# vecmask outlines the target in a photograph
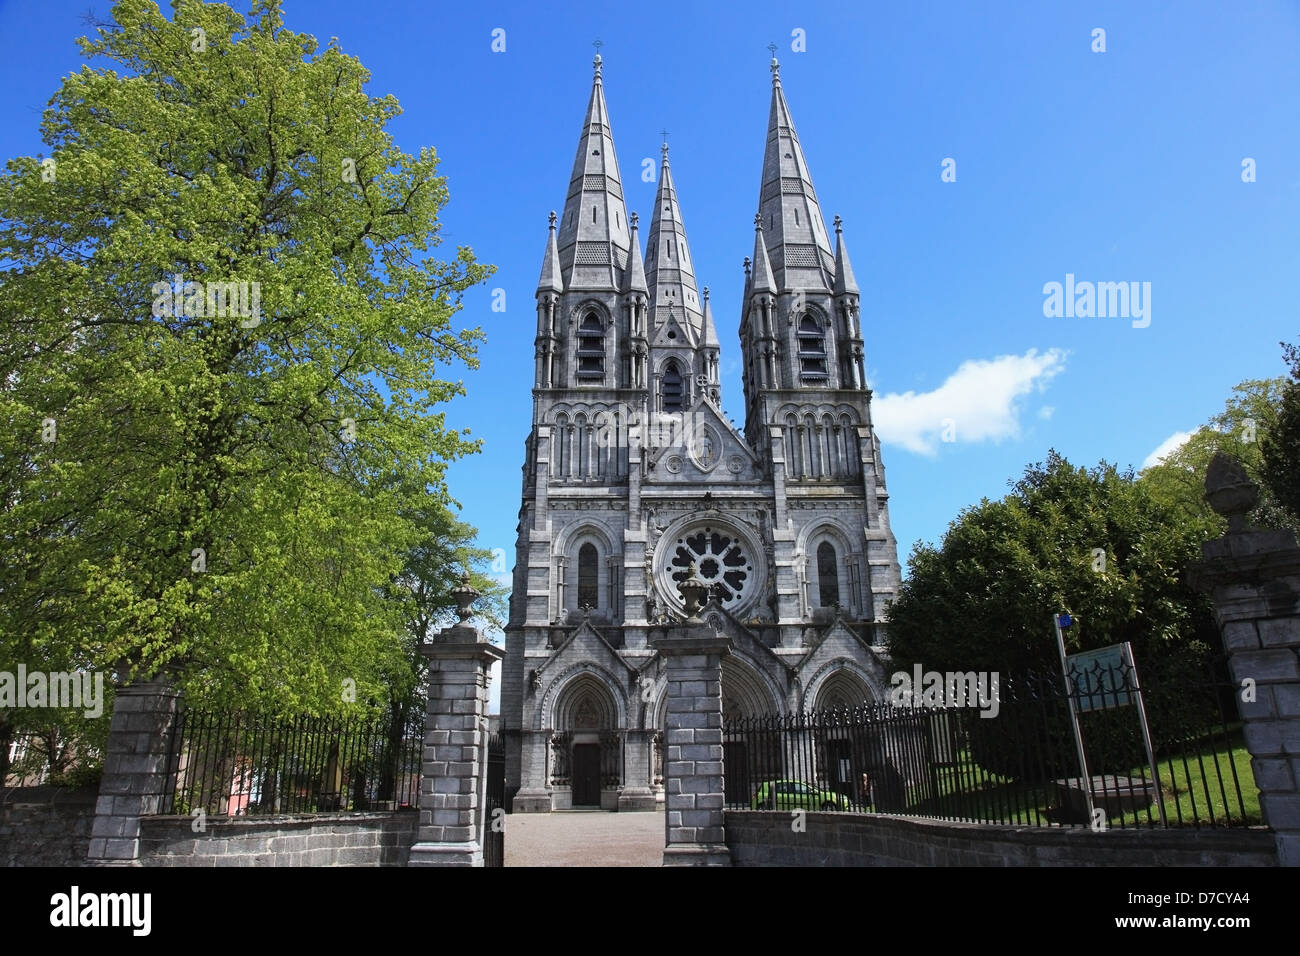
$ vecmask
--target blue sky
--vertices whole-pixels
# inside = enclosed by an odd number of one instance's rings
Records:
[[[562,206],[591,81],[592,40],[603,39],[604,80],[628,202],[648,222],[655,185],[641,181],[641,159],[655,156],[665,127],[698,279],[709,287],[723,350],[723,408],[741,421],[738,333],[743,257],[751,253],[770,90],[767,43],[777,43],[783,82],[825,215],[841,215],[861,291],[864,336],[901,560],[918,538],[934,542],[963,507],[1007,492],[1007,482],[1053,447],[1077,463],[1141,464],[1172,435],[1193,429],[1221,408],[1235,382],[1283,373],[1277,341],[1300,339],[1296,310],[1300,214],[1300,12],[1295,3],[1031,3],[787,4],[465,4],[288,0],[285,20],[292,29],[339,41],[372,72],[371,94],[395,94],[405,111],[392,128],[401,148],[437,147],[453,198],[442,216],[448,245],[466,244],[499,272],[469,296],[460,321],[486,330],[481,369],[465,376],[469,394],[449,409],[449,420],[484,439],[484,453],[451,468],[451,487],[485,544],[512,555],[533,370],[534,293],[551,210]],[[106,18],[106,2],[0,2],[0,155],[35,154],[39,113],[63,75],[80,64],[75,44],[87,6]],[[1069,274],[1078,281],[1150,283],[1150,325],[1138,329],[1126,318],[1045,317],[1043,286]],[[495,288],[505,289],[506,312],[490,311]],[[1241,181],[1245,158],[1255,160],[1257,182]],[[1105,53],[1092,52],[1095,28],[1105,29]],[[955,160],[956,182],[940,179],[946,158]],[[491,51],[495,29],[505,30],[505,52]],[[954,442],[943,441],[944,419],[951,419]],[[791,49],[801,30],[806,50]]]

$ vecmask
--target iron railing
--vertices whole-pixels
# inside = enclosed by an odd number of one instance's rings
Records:
[[[488,739],[487,778],[487,799],[485,825],[483,840],[484,866],[489,867],[504,867],[505,812],[505,739],[503,733],[490,734]]]
[[[995,824],[1113,827],[1248,826],[1261,824],[1258,798],[1233,699],[1235,690],[1217,661],[1205,669],[1181,664],[1143,674],[1143,697],[1151,731],[1156,765],[1149,764],[1135,706],[1088,710],[1084,701],[1117,703],[1116,687],[1137,687],[1132,674],[1109,674],[1110,681],[1067,692],[1060,674],[999,680],[996,701],[972,701],[963,706],[865,706],[853,709],[729,719],[724,725],[725,797],[727,808],[875,812]],[[1089,777],[1082,776],[1070,720],[1071,697],[1078,707]]]
[[[276,813],[315,813],[417,808],[423,744],[423,711],[404,717],[400,712],[377,719],[285,718],[238,712],[187,710],[180,715],[172,737],[170,787],[165,795],[163,812],[235,816]]]

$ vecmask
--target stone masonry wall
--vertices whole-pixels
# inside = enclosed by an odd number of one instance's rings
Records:
[[[208,820],[205,832],[194,833],[190,816],[154,816],[141,820],[139,865],[151,867],[183,866],[405,866],[418,822],[418,814],[408,811],[378,813],[359,813],[301,816],[284,815]]]
[[[725,832],[733,866],[1192,866],[1209,867],[1278,865],[1273,836],[1268,830],[1154,829],[1112,830],[1102,833],[1080,828],[1012,827],[956,823],[868,814],[807,813],[805,832],[794,832],[789,812],[729,811],[726,815]]]
[[[84,866],[86,861],[97,796],[96,789],[72,791],[48,787],[33,787],[0,791],[0,866]]]

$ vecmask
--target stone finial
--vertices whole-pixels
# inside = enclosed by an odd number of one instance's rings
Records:
[[[471,606],[481,594],[472,586],[469,573],[465,571],[460,580],[460,584],[451,592],[457,604],[457,613],[462,624],[467,623],[474,613]]]
[[[635,231],[638,227],[639,219],[639,215],[637,212],[633,211],[630,215],[629,219],[631,228]]]
[[[762,217],[760,212],[755,215],[754,219],[754,223],[757,231],[762,231]]]
[[[1228,520],[1230,533],[1243,532],[1249,530],[1246,515],[1257,505],[1259,497],[1259,486],[1249,478],[1245,469],[1238,460],[1218,450],[1213,457],[1207,469],[1204,497],[1214,511]]]
[[[557,221],[557,214],[553,209],[549,214],[548,221],[549,219],[549,227],[552,231],[555,230]]]
[[[702,623],[699,614],[705,595],[708,590],[707,586],[696,578],[694,564],[692,564],[685,579],[676,586],[682,596],[685,606],[686,622],[694,624]]]
[[[842,219],[839,215],[835,215],[833,221],[834,228],[837,234],[842,233]]]
[[[746,256],[743,261],[743,266],[745,274],[747,278],[751,275],[751,262],[750,257]]]

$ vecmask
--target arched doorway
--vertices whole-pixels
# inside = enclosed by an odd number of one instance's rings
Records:
[[[757,786],[767,777],[778,776],[783,762],[779,744],[782,736],[777,732],[765,734],[760,732],[724,738],[725,798],[728,804],[748,806]],[[721,670],[721,685],[724,723],[747,725],[749,730],[757,732],[759,723],[776,719],[784,709],[772,690],[752,666],[738,657],[729,656],[723,659]]]
[[[851,800],[869,801],[869,780],[880,768],[878,736],[872,729],[850,729],[849,712],[873,704],[874,694],[861,676],[844,666],[826,676],[815,690],[813,710],[820,712],[816,737],[816,757],[820,781],[825,788],[837,792]]]
[[[616,803],[616,790],[621,782],[621,737],[618,726],[618,714],[613,695],[595,675],[585,674],[574,679],[561,693],[555,708],[555,734],[552,739],[551,784],[556,793],[556,807],[600,807],[609,802],[604,796],[609,792]]]

